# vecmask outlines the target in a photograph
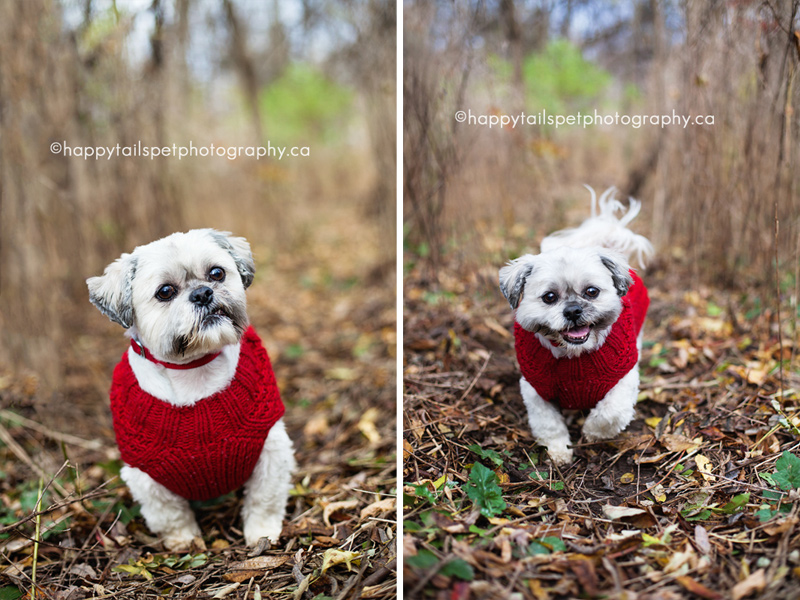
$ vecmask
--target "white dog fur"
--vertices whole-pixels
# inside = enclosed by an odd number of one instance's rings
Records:
[[[159,399],[175,406],[189,406],[228,387],[235,374],[240,352],[239,340],[247,324],[245,290],[252,280],[255,269],[248,241],[209,229],[175,234],[140,247],[109,265],[102,276],[87,279],[91,301],[108,317],[125,327],[127,336],[138,340],[160,361],[185,364],[210,353],[221,352],[217,358],[205,365],[186,370],[167,369],[141,356],[131,348],[127,351],[130,366],[142,390]],[[278,542],[295,464],[292,444],[281,418],[270,430],[253,473],[245,485],[245,498],[242,510],[245,542],[252,547],[263,537]],[[188,501],[172,492],[139,469],[125,465],[121,472],[151,531],[161,536],[165,545],[172,550],[187,549],[200,530]],[[187,299],[192,290],[204,282],[200,275],[212,265],[223,267],[228,277],[214,290],[229,317],[214,327],[201,327]],[[164,283],[176,284],[179,291],[174,302],[159,302],[153,294]]]
[[[641,266],[654,250],[647,239],[630,231],[627,226],[640,211],[640,203],[632,198],[628,209],[619,220],[614,214],[625,209],[614,197],[615,189],[611,188],[602,194],[598,203],[594,191],[587,186],[592,196],[592,216],[577,228],[553,233],[542,241],[540,255],[525,255],[511,262],[500,270],[500,287],[515,310],[516,321],[525,329],[536,332],[537,339],[557,357],[573,357],[600,349],[621,311],[621,298],[614,290],[625,293],[629,256],[636,255]],[[589,413],[583,426],[583,436],[590,441],[614,438],[633,420],[639,385],[639,372],[637,363],[606,395]],[[537,444],[545,446],[554,464],[563,465],[572,462],[573,454],[569,432],[559,408],[542,398],[524,376],[520,380],[521,394],[528,413],[529,424]],[[561,301],[549,306],[541,301],[541,297],[554,282],[577,289],[585,280],[613,293],[600,293],[590,309],[589,319],[595,321],[585,342],[578,344],[567,343],[562,332],[568,329]],[[641,353],[642,333],[637,338],[637,362]]]

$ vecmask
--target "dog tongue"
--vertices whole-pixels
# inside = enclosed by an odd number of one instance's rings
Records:
[[[588,335],[590,329],[589,325],[577,328],[571,329],[565,332],[568,337],[578,339],[582,338]]]

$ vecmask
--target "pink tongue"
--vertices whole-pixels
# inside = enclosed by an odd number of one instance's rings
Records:
[[[566,331],[565,334],[569,337],[578,339],[584,337],[588,334],[590,330],[589,326],[585,326],[583,327],[577,328]]]

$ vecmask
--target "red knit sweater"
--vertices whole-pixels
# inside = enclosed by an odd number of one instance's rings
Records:
[[[190,406],[177,407],[156,398],[141,389],[130,366],[127,351],[115,369],[110,394],[114,428],[122,459],[127,465],[138,468],[175,493],[190,500],[207,500],[227,493],[243,485],[249,478],[257,462],[270,429],[284,415],[284,408],[267,353],[254,329],[250,327],[242,338],[240,355],[234,378],[227,388]]]
[[[649,299],[646,288],[641,280],[634,272],[629,271],[634,281],[628,292],[622,299],[623,309],[618,319],[613,325],[603,345],[597,350],[574,357],[555,358],[550,349],[543,346],[535,334],[524,329],[516,321],[514,326],[516,355],[523,375],[541,397],[550,402],[557,402],[561,408],[586,410],[594,407],[638,362],[637,337],[643,325],[649,304]]]

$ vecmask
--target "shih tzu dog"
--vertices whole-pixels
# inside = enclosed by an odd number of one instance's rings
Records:
[[[631,198],[628,210],[619,218],[614,215],[625,207],[614,198],[615,188],[609,188],[598,201],[593,190],[588,188],[592,195],[592,216],[577,228],[553,233],[542,241],[540,255],[526,254],[512,261],[499,272],[500,289],[515,312],[515,349],[522,374],[520,385],[532,432],[537,443],[546,447],[553,462],[560,465],[570,463],[573,457],[568,429],[559,409],[590,410],[582,430],[588,441],[613,438],[633,420],[639,385],[638,362],[641,350],[641,332],[649,302],[647,291],[642,281],[627,262],[635,253],[641,266],[652,251],[650,241],[626,228],[639,212],[641,203]]]
[[[150,528],[170,550],[185,550],[200,531],[188,501],[212,499],[244,486],[243,522],[245,542],[253,546],[263,537],[278,541],[295,464],[292,445],[283,423],[284,408],[266,351],[247,318],[245,291],[254,278],[255,266],[248,241],[209,228],[174,234],[138,248],[107,266],[103,275],[87,279],[91,302],[113,321],[124,327],[131,343],[114,372],[110,395],[114,428],[124,465],[121,473]]]

